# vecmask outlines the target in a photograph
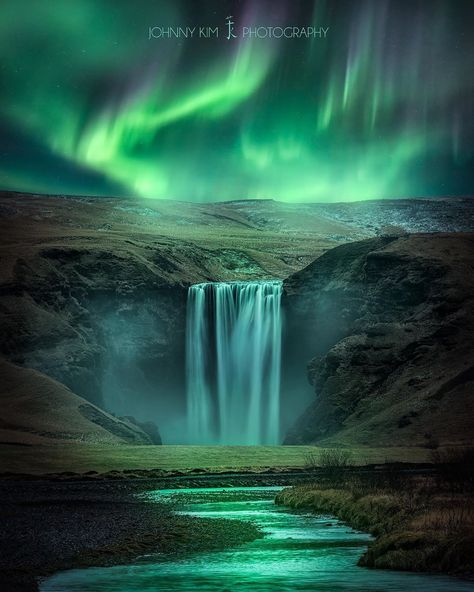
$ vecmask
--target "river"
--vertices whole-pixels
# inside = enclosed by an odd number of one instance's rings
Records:
[[[370,540],[370,536],[352,529],[330,516],[318,516],[304,512],[298,512],[274,505],[273,500],[279,487],[248,487],[228,489],[217,488],[165,490],[146,493],[151,499],[159,501],[179,501],[179,511],[200,517],[237,519],[251,521],[260,527],[265,536],[250,543],[222,551],[192,555],[171,560],[154,555],[139,558],[134,565],[68,570],[44,580],[40,586],[41,592],[172,592],[288,592],[293,591],[350,592],[466,592],[474,590],[473,583],[445,576],[365,569],[357,566],[357,561]]]

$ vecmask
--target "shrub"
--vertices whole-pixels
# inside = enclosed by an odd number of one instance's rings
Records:
[[[337,448],[332,449],[326,448],[320,448],[305,454],[305,468],[311,470],[319,468],[332,469],[338,469],[347,467],[353,464],[353,456],[351,451],[347,449]]]
[[[347,449],[335,448],[333,449],[321,449],[319,452],[319,463],[321,467],[328,468],[341,468],[349,466],[352,464],[352,452]]]

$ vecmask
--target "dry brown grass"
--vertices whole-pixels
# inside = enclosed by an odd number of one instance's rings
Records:
[[[277,503],[299,508],[309,508],[318,513],[330,513],[358,529],[371,532],[376,538],[360,561],[361,566],[420,571],[436,571],[458,573],[474,573],[474,490],[469,475],[469,467],[464,466],[465,472],[451,472],[442,470],[422,475],[411,475],[393,471],[383,471],[379,473],[356,474],[346,471],[341,471],[335,475],[329,472],[316,483],[300,485],[282,491],[277,497]]]
[[[339,469],[354,464],[354,456],[352,450],[345,448],[316,448],[318,449],[311,450],[305,454],[305,468],[311,470],[319,468],[334,469]]]
[[[474,532],[474,508],[471,507],[472,499],[467,496],[462,497],[454,496],[451,500],[447,500],[447,507],[437,507],[434,509],[427,508],[426,511],[415,517],[410,523],[410,527],[416,530],[439,532],[444,534],[470,532]]]

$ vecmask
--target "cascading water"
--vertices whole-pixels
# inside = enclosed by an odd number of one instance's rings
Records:
[[[262,444],[273,445],[279,443],[281,337],[282,327],[280,302],[282,289],[281,281],[260,281],[255,282],[204,283],[189,287],[187,310],[187,332],[186,355],[188,422],[189,442],[199,444],[232,444],[249,445]]]

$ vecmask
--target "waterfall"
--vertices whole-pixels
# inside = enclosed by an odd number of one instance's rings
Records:
[[[281,281],[205,283],[191,286],[188,293],[187,314],[186,366],[187,378],[187,413],[189,442],[199,444],[232,444],[249,445],[262,444],[273,445],[279,443],[279,427],[281,336],[282,326],[280,305],[282,288]]]

